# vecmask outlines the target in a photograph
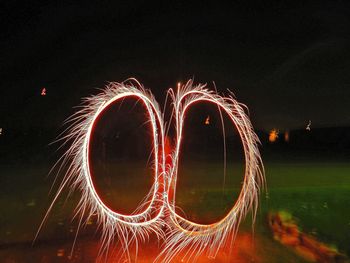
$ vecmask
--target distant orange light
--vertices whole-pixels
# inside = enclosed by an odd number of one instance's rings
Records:
[[[272,144],[273,143],[278,139],[278,133],[279,133],[276,129],[272,129],[269,134],[269,140]]]
[[[285,131],[284,136],[284,138],[285,142],[289,142],[290,137],[289,132],[290,131]]]
[[[58,249],[57,253],[57,257],[63,257],[65,253],[65,250],[63,249]]]
[[[46,96],[46,88],[43,88],[41,91],[41,96]]]
[[[208,115],[205,121],[205,125],[209,125],[210,123],[210,116]]]

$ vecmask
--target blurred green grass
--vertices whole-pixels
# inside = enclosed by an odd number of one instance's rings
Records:
[[[305,232],[314,235],[320,240],[335,246],[341,251],[350,254],[350,164],[330,162],[316,163],[308,163],[265,163],[267,187],[261,194],[255,229],[255,234],[263,240],[269,262],[280,262],[270,253],[279,255],[283,254],[294,259],[293,253],[272,239],[270,230],[267,225],[267,215],[268,211],[287,210],[296,218],[299,225]],[[46,177],[50,167],[3,167],[1,179],[0,205],[2,210],[0,217],[0,244],[6,244],[32,241],[44,215],[53,197],[49,192],[54,176]],[[228,164],[225,187],[223,191],[223,182],[222,164],[213,162],[204,164],[198,163],[189,163],[179,170],[179,182],[177,192],[177,204],[191,220],[210,220],[219,218],[231,208],[240,190],[243,169],[242,165]],[[64,238],[73,239],[74,235],[68,229],[76,227],[76,222],[71,220],[74,214],[74,208],[79,197],[79,193],[75,193],[66,199],[67,191],[57,202],[38,239],[57,239]],[[240,231],[252,231],[250,215],[242,224]],[[130,198],[136,198],[132,191],[138,191],[136,186],[130,193]]]
[[[265,166],[266,172],[267,188],[261,192],[260,201],[256,223],[256,231],[263,235],[272,236],[267,226],[267,212],[285,210],[290,212],[295,218],[303,231],[316,237],[327,244],[333,245],[350,256],[350,165],[346,163],[267,163]],[[219,187],[183,192],[178,195],[178,204],[191,214],[185,214],[191,219],[208,218],[208,222],[217,220],[230,210],[241,189],[237,187],[225,188],[225,192]],[[241,227],[249,230],[251,222],[248,217]],[[228,168],[227,177],[238,172],[239,168],[234,169]],[[240,177],[235,177],[233,185],[240,185]],[[195,171],[195,168],[188,167],[188,171]],[[205,178],[201,177],[201,185]]]

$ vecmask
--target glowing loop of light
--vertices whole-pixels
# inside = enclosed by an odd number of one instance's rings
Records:
[[[159,188],[162,183],[159,182],[162,174],[159,170],[165,166],[159,166],[159,149],[157,121],[161,119],[160,115],[157,116],[157,111],[155,111],[154,104],[146,95],[135,90],[130,92],[124,92],[103,103],[99,109],[95,113],[88,128],[83,147],[83,157],[82,162],[86,183],[90,193],[96,203],[104,213],[113,219],[131,225],[147,225],[151,223],[159,217],[163,208],[161,207],[154,218],[151,218],[151,212],[159,207],[155,206],[155,204],[159,198],[157,195]],[[137,214],[127,215],[117,213],[105,205],[97,193],[93,184],[90,169],[89,146],[93,129],[98,118],[102,115],[104,110],[108,108],[112,104],[128,97],[135,97],[143,102],[146,107],[150,122],[152,126],[154,146],[154,158],[155,166],[154,177],[155,181],[152,188],[153,190],[151,199],[146,209],[142,209],[143,211]],[[140,205],[138,210],[141,210],[144,204]]]
[[[234,238],[241,219],[252,209],[255,215],[258,203],[259,191],[264,182],[263,166],[258,148],[258,138],[254,132],[250,121],[243,108],[232,96],[223,97],[201,85],[193,86],[191,81],[176,90],[170,89],[168,93],[172,99],[176,130],[176,141],[174,150],[171,156],[172,160],[170,167],[166,164],[165,143],[165,132],[163,116],[159,106],[150,92],[146,91],[138,81],[132,79],[127,82],[119,83],[110,83],[102,93],[86,99],[86,105],[71,118],[71,125],[67,135],[63,137],[66,143],[71,142],[71,146],[64,157],[64,161],[70,161],[69,169],[60,187],[56,198],[67,184],[74,188],[79,188],[82,194],[76,212],[80,214],[80,223],[85,214],[88,218],[97,214],[98,222],[102,227],[102,252],[106,253],[111,243],[117,236],[122,246],[122,252],[128,255],[131,242],[144,241],[152,231],[160,238],[166,240],[158,259],[169,263],[173,257],[187,248],[185,257],[194,258],[206,250],[209,257],[214,257],[218,251],[230,238]],[[178,215],[175,210],[175,192],[178,166],[185,115],[192,104],[197,102],[205,102],[212,103],[227,115],[238,131],[242,141],[245,157],[245,174],[242,189],[236,202],[226,216],[217,222],[208,225],[195,223]],[[134,97],[142,102],[145,106],[152,128],[154,152],[154,182],[145,202],[140,205],[134,214],[127,215],[117,213],[104,204],[95,189],[91,178],[89,158],[89,145],[92,132],[99,116],[112,104],[127,97]]]

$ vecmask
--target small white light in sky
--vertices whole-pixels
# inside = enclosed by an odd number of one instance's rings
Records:
[[[41,91],[41,96],[46,96],[46,88],[43,88]]]
[[[309,122],[306,128],[307,131],[310,131],[311,129],[311,120],[309,120]]]

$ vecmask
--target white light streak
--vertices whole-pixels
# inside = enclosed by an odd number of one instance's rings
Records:
[[[262,162],[258,148],[259,140],[254,132],[250,121],[244,110],[244,105],[238,103],[233,97],[232,93],[227,97],[223,97],[212,91],[206,89],[206,85],[193,86],[192,80],[183,85],[179,83],[176,91],[170,89],[168,93],[173,101],[173,116],[175,120],[176,137],[174,149],[171,155],[172,160],[170,165],[166,163],[165,142],[165,130],[163,116],[158,104],[150,92],[145,90],[137,80],[130,79],[122,83],[109,83],[102,93],[86,99],[81,109],[68,120],[69,126],[60,140],[64,145],[68,144],[69,148],[61,159],[63,164],[68,164],[68,170],[39,229],[40,230],[44,223],[55,202],[65,187],[81,191],[81,197],[76,209],[76,215],[80,216],[79,227],[90,219],[93,215],[97,215],[97,224],[102,227],[101,248],[100,256],[107,255],[111,245],[116,240],[120,242],[122,254],[130,261],[129,248],[132,243],[136,242],[136,251],[139,242],[147,240],[151,233],[156,234],[159,240],[164,240],[163,249],[155,261],[170,262],[178,254],[184,252],[184,259],[194,260],[204,252],[211,258],[215,257],[219,249],[233,240],[237,232],[240,221],[244,218],[248,211],[253,210],[254,220],[257,208],[259,192],[265,181]],[[175,204],[176,182],[178,174],[178,163],[181,152],[182,136],[185,116],[188,109],[196,102],[206,102],[214,104],[227,115],[238,131],[242,141],[245,155],[245,172],[243,186],[237,201],[226,216],[217,222],[207,225],[199,224],[190,221],[178,215],[175,211]],[[154,183],[144,202],[139,205],[135,212],[129,215],[120,214],[106,206],[97,193],[92,181],[89,160],[89,145],[94,126],[97,120],[110,105],[127,97],[134,97],[144,104],[153,132]]]

